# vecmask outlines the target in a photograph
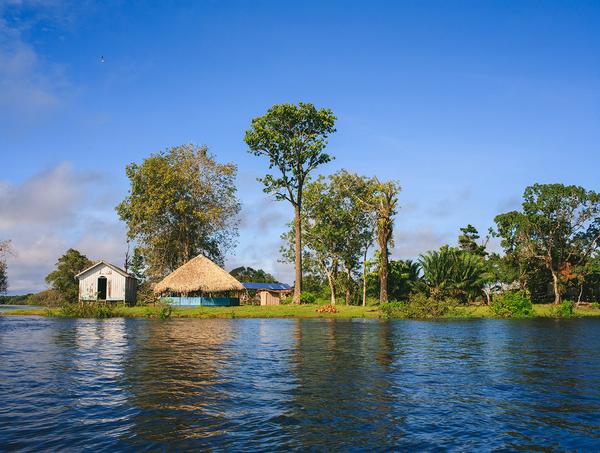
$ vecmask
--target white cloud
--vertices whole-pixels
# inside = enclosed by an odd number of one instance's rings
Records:
[[[98,174],[91,172],[74,172],[72,164],[68,162],[64,162],[56,167],[47,169],[25,181],[22,185],[18,186],[6,181],[0,182],[0,231],[36,224],[51,225],[68,225],[81,207],[82,203],[88,196],[88,186],[102,181],[102,177]]]
[[[10,294],[20,294],[45,290],[44,278],[53,270],[58,259],[70,248],[75,248],[92,260],[103,259],[116,265],[122,265],[126,249],[125,226],[119,221],[113,207],[119,202],[113,190],[99,174],[91,171],[75,171],[68,161],[57,166],[46,169],[17,186],[6,181],[0,182],[0,238],[12,239],[12,246],[19,256],[7,259]]]

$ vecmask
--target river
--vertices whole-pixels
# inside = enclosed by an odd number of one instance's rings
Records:
[[[50,451],[246,452],[487,451],[600,451],[600,319],[562,319],[401,321],[304,319],[113,319],[105,320],[44,318],[32,316],[0,316],[0,450],[29,452]]]

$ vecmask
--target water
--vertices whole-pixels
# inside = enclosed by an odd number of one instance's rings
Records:
[[[0,451],[153,451],[269,452],[278,451],[318,452],[449,451],[600,451],[600,319],[459,320],[455,321],[403,321],[299,319],[182,320],[136,319],[81,320],[1,316],[0,321]]]

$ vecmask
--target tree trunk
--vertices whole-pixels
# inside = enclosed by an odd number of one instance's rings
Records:
[[[553,279],[554,297],[555,295],[554,305],[560,305],[560,295],[558,289],[558,278],[556,274],[552,268],[551,270]]]
[[[388,256],[387,243],[386,246],[381,247],[381,257],[380,280],[380,303],[388,302]]]
[[[350,305],[351,297],[351,274],[349,268],[347,271],[346,291],[346,306],[348,306]]]
[[[329,283],[331,292],[331,304],[334,305],[336,304],[335,287],[335,286],[332,273],[327,273]]]
[[[488,289],[483,288],[483,290],[486,296],[487,301],[487,305],[490,306],[491,306],[491,297],[490,290]]]
[[[366,267],[367,255],[368,247],[365,247],[364,257],[363,264],[363,295],[362,306],[365,307],[366,305]]]
[[[300,296],[302,289],[302,256],[301,233],[300,204],[295,204],[295,217],[294,222],[296,238],[295,239],[295,249],[296,253],[295,260],[295,277],[294,294],[292,304],[300,304]]]

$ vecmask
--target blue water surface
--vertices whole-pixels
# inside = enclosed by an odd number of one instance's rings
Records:
[[[241,319],[219,320],[179,319],[135,319],[83,320],[31,317],[0,316],[0,451],[127,451],[296,452],[477,451],[503,452],[514,451],[600,451],[600,319],[567,319],[394,321],[322,319]]]

